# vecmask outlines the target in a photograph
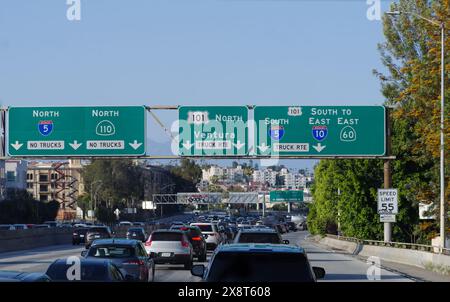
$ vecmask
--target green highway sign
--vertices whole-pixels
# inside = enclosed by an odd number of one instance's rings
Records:
[[[145,155],[146,137],[146,109],[142,106],[125,106],[121,107],[10,107],[8,111],[8,155],[13,156],[138,156]]]
[[[288,191],[270,191],[270,202],[302,202],[304,201],[303,197],[304,197],[303,191],[299,190],[290,190]]]
[[[329,156],[384,156],[386,152],[385,143],[386,139],[385,118],[385,108],[381,106],[256,106],[254,110],[255,130],[255,145],[256,155],[277,156],[310,156],[314,157]]]
[[[179,155],[184,156],[225,156],[248,155],[248,108],[244,106],[183,106],[178,109],[179,117]]]

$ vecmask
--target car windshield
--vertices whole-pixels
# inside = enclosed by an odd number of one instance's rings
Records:
[[[89,250],[88,256],[92,257],[103,258],[128,258],[134,256],[134,248],[126,246],[94,246],[96,247],[91,247]]]
[[[152,234],[151,239],[153,241],[181,241],[182,235],[182,233],[172,232],[157,232]]]
[[[82,263],[81,266],[81,276],[80,274],[81,281],[104,281],[108,280],[108,272],[106,266],[97,264],[93,265],[87,265]],[[46,273],[52,280],[57,281],[68,281],[68,273],[71,266],[65,263],[57,263],[59,264],[54,264],[50,266]]]
[[[99,233],[108,233],[108,232],[107,228],[101,227],[93,227],[89,229],[89,232],[92,233],[94,232]]]
[[[199,227],[202,232],[213,232],[213,230],[212,225],[208,225],[210,224],[206,225],[197,225],[195,226]]]
[[[312,282],[314,281],[308,261],[304,255],[297,253],[252,253],[222,252],[215,256],[207,277],[207,281],[214,282],[307,282]]]
[[[10,228],[10,226],[0,226],[0,230],[9,230]]]
[[[128,231],[128,232],[133,233],[143,233],[143,229],[139,228],[130,228]]]
[[[274,233],[242,233],[239,237],[239,243],[268,243],[279,244],[281,243],[280,239],[278,235]]]

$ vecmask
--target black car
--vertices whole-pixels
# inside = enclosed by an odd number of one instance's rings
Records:
[[[9,271],[0,271],[0,282],[49,282],[52,280],[46,274],[40,273],[29,273],[25,272]]]
[[[283,240],[280,235],[276,230],[270,229],[242,229],[237,235],[233,243],[255,243],[278,244],[289,244],[289,240]]]
[[[290,231],[295,231],[293,232],[297,231],[297,227],[295,223],[293,222],[288,222],[287,224],[289,228]]]
[[[101,227],[95,226],[97,227],[90,227],[86,234],[85,245],[86,249],[88,249],[94,240],[101,239],[107,239],[112,238],[112,233],[109,227]]]
[[[84,244],[86,239],[86,234],[89,229],[90,228],[84,227],[80,227],[82,228],[76,228],[73,230],[72,237],[72,244],[75,245]]]
[[[304,249],[296,246],[265,244],[230,244],[228,245],[220,245],[214,252],[207,268],[203,265],[194,265],[191,271],[192,275],[202,277],[203,281],[210,282],[311,282],[315,282],[325,276],[325,272],[323,268],[317,267],[311,267]]]
[[[67,281],[90,282],[121,282],[134,280],[133,276],[124,275],[118,266],[108,259],[88,259],[80,258],[76,261],[70,258],[65,259],[58,259],[53,262],[46,271],[46,275],[50,277],[52,281],[69,282]]]
[[[203,262],[207,260],[207,251],[206,240],[199,227],[195,226],[172,226],[171,229],[178,229],[185,232],[193,248],[194,252],[194,257],[198,258],[198,261]]]
[[[82,256],[88,259],[110,259],[118,267],[126,272],[126,274],[133,276],[136,281],[149,282],[154,281],[155,269],[155,263],[148,255],[141,241],[137,240],[121,239],[101,239],[94,241],[88,251],[82,251]]]
[[[126,237],[128,239],[141,240],[139,241],[144,242],[146,241],[148,236],[147,235],[143,227],[135,227],[134,228],[130,228],[127,230]]]
[[[285,229],[283,228],[281,224],[276,224],[274,225],[273,226],[273,227],[278,233],[283,234],[285,233]]]

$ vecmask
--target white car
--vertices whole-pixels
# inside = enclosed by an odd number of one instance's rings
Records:
[[[12,225],[0,225],[0,230],[16,230],[14,226]]]
[[[185,269],[189,270],[192,268],[194,255],[193,248],[188,238],[184,232],[180,230],[174,230],[160,229],[152,232],[145,244],[145,248],[147,252],[153,259],[156,264],[183,264]]]
[[[206,235],[205,238],[206,243],[208,251],[209,250],[213,250],[219,245],[224,242],[223,241],[223,237],[224,238],[219,231],[217,224],[213,223],[206,222],[204,223],[192,223],[189,225],[199,227],[202,233],[202,234]]]
[[[13,225],[16,230],[23,230],[28,229],[28,226],[25,224],[15,224]]]

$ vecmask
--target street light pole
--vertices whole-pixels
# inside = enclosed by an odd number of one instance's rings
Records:
[[[441,31],[441,108],[440,131],[440,241],[441,253],[445,247],[446,242],[445,227],[446,218],[445,205],[445,140],[444,136],[445,116],[445,96],[444,92],[445,74],[445,22],[438,22],[434,20],[431,20],[413,12],[394,11],[392,12],[386,12],[386,15],[397,16],[403,13],[415,16],[432,24],[440,27]]]

